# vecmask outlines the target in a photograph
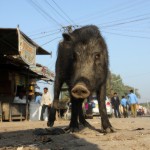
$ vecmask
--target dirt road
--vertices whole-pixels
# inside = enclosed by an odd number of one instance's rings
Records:
[[[9,122],[4,122],[0,123],[0,150],[57,150],[114,150],[150,150],[150,117],[142,117],[140,118],[111,118],[110,121],[115,129],[116,127],[116,132],[114,133],[104,135],[104,134],[85,128],[81,130],[77,133],[68,133],[57,135],[39,135],[35,134],[36,129],[39,128],[45,130],[46,126],[46,122],[37,121]],[[86,120],[91,124],[97,129],[100,129],[100,118],[97,118]],[[69,121],[63,120],[59,120],[55,122],[55,127],[62,127],[60,128],[66,127],[69,123]]]

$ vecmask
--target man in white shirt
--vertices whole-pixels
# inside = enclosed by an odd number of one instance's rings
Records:
[[[44,89],[44,93],[42,94],[41,103],[42,107],[40,120],[43,121],[44,120],[43,115],[44,113],[46,108],[47,108],[48,118],[49,118],[51,106],[52,100],[50,93],[49,94],[48,89],[46,86]],[[48,121],[49,123],[49,120]]]

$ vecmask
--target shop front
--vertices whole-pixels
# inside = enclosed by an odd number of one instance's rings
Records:
[[[54,78],[49,75],[47,76],[34,71],[30,68],[35,68],[37,67],[36,62],[36,55],[50,55],[52,54],[48,52],[43,49],[30,39],[22,32],[18,29],[0,29],[0,74],[1,72],[0,79],[0,118],[2,118],[2,120],[6,120],[10,121],[15,120],[24,120],[24,119],[28,120],[29,118],[29,104],[34,98],[36,83],[38,80],[45,79],[49,81],[53,81]]]

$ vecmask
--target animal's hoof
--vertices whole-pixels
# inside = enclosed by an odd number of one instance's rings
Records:
[[[53,127],[54,123],[55,122],[47,122],[47,126],[49,127]]]
[[[79,132],[79,128],[77,127],[68,127],[70,126],[67,127],[64,129],[66,132],[67,133]]]
[[[110,127],[106,128],[104,131],[103,129],[104,133],[111,133],[116,132],[114,128],[113,127]]]
[[[86,121],[82,122],[79,122],[85,127],[87,127],[91,129],[95,129],[91,124]]]

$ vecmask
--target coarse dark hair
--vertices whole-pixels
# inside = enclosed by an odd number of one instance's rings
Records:
[[[133,90],[130,90],[130,93],[133,93]]]
[[[46,88],[45,86],[44,89],[48,90],[47,86]]]

